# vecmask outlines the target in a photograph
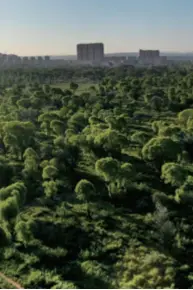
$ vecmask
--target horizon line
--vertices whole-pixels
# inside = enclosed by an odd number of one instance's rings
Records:
[[[33,54],[27,55],[19,55],[17,56],[24,57],[28,57],[32,56],[36,57],[41,56],[76,56],[76,53],[63,54],[61,53],[59,54],[46,54],[40,55],[42,54],[32,55]],[[177,51],[173,50],[169,51],[162,51],[158,49],[159,50],[161,54],[166,53],[171,54],[169,53],[182,54],[193,54],[193,51]],[[139,49],[138,51],[134,51],[112,52],[106,52],[103,54],[135,54],[139,53]],[[145,50],[156,50],[154,49],[142,49]],[[9,53],[12,54],[14,53]]]

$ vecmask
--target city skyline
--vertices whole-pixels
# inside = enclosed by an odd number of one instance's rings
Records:
[[[159,49],[164,52],[189,52],[193,51],[193,41],[192,37],[193,23],[191,12],[193,9],[193,0],[186,0],[185,4],[182,0],[172,0],[168,1],[164,0],[113,0],[109,1],[83,0],[33,0],[3,0],[1,4],[0,35],[1,34],[0,52],[5,53],[13,53],[21,56],[56,55],[76,55],[76,43],[99,42],[105,42],[105,53],[128,52],[136,52],[140,49]]]

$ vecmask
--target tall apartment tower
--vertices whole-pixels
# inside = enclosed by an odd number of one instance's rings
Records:
[[[103,43],[90,43],[88,44],[78,44],[77,47],[77,60],[80,61],[86,61],[99,62],[103,61],[104,57],[104,47]]]
[[[160,57],[160,51],[158,50],[140,50],[139,53],[139,57],[143,59],[148,58],[153,58]]]
[[[140,50],[139,53],[139,59],[140,63],[147,65],[149,64],[154,65],[159,64],[160,60],[160,51],[158,50]]]

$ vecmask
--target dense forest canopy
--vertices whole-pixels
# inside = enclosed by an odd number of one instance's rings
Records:
[[[193,71],[190,67],[141,69],[121,67],[108,69],[78,68],[74,69],[32,70],[7,70],[0,73],[0,257],[0,271],[16,280],[25,288],[182,288],[193,288],[193,280],[193,179]],[[87,82],[87,91],[78,90],[83,82]],[[69,89],[62,88],[64,82],[69,82]],[[60,83],[62,87],[54,85]]]

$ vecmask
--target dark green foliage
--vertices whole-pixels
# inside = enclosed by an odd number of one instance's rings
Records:
[[[93,198],[92,197],[94,194],[95,196],[95,189],[92,183],[86,180],[80,180],[76,186],[75,189],[76,195],[77,193],[77,198],[82,201],[87,201]]]
[[[192,69],[188,67],[139,69],[124,66],[115,68],[96,68],[83,67],[60,69],[14,70],[2,71],[0,78],[1,87],[0,106],[0,271],[17,280],[26,288],[68,289],[107,288],[134,288],[139,289],[152,288],[193,288],[193,246],[193,100],[192,96],[193,76]]]
[[[15,197],[18,204],[18,205],[22,206],[24,204],[26,196],[26,188],[23,182],[17,182],[13,184],[12,184],[7,187],[5,187],[0,189],[0,200],[3,201],[11,197]]]
[[[5,201],[3,201],[1,202],[0,207],[0,218],[3,220],[8,221],[13,218],[15,218],[19,212],[19,207],[17,202],[17,198],[15,196],[7,198]]]
[[[156,163],[160,164],[164,162],[177,160],[178,153],[179,155],[180,153],[180,144],[179,144],[168,137],[155,137],[157,138],[153,138],[147,143],[146,143],[142,150],[142,154],[145,159],[155,161],[155,165]]]

